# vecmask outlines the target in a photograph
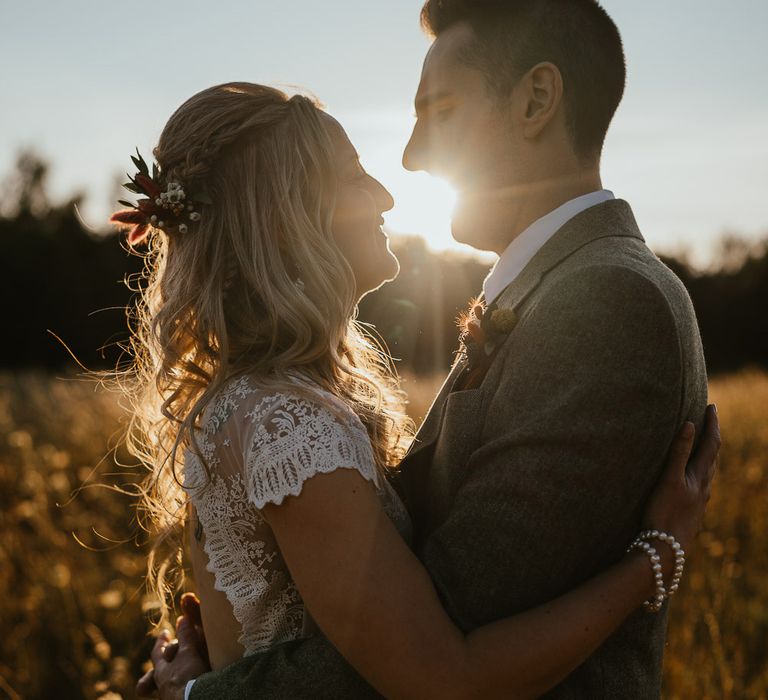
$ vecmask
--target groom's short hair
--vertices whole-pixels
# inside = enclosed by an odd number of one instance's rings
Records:
[[[465,63],[482,71],[495,95],[502,101],[527,71],[541,61],[556,64],[563,78],[565,116],[574,149],[579,156],[592,159],[601,152],[608,128],[623,95],[626,77],[626,67],[622,41],[617,26],[596,0],[427,0],[421,11],[422,27],[431,36],[436,37],[455,24],[465,21],[472,27],[476,38],[461,55]]]

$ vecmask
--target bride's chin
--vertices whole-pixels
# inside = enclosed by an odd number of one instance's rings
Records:
[[[376,291],[386,284],[395,280],[400,272],[400,267],[399,260],[389,251],[386,264],[382,264],[381,268],[377,272],[379,273],[374,280],[370,280],[362,286],[366,289],[358,289],[358,296],[360,301],[367,295]]]
[[[390,268],[389,272],[384,281],[384,283],[394,281],[398,276],[400,272],[400,264],[398,258],[389,250],[389,260]]]

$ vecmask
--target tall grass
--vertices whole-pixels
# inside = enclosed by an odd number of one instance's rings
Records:
[[[141,472],[120,465],[130,461],[125,453],[111,451],[120,430],[121,411],[114,398],[86,383],[34,374],[0,374],[0,663],[0,698],[133,698],[133,686],[151,647],[143,618],[146,608],[142,585],[145,549],[135,524],[132,499],[106,487],[133,483]],[[711,382],[711,398],[718,403],[724,437],[720,472],[700,542],[689,557],[683,585],[672,605],[665,669],[664,696],[669,700],[768,699],[768,551],[764,539],[768,529],[768,375],[749,372]],[[410,376],[405,378],[414,418],[423,418],[440,379]]]
[[[686,576],[671,611],[665,670],[666,697],[672,700],[735,700],[768,698],[768,480],[768,376],[756,372],[744,373],[710,382],[710,398],[718,407],[724,440],[721,452],[719,472],[699,543],[688,559]]]
[[[128,457],[110,449],[119,431],[120,410],[113,396],[95,392],[93,384],[32,374],[19,375],[0,375],[0,631],[0,697],[47,698],[96,698],[112,691],[131,698],[136,675],[147,655],[146,626],[142,619],[143,550],[136,546],[131,499],[108,488],[133,483],[139,472],[117,466]]]

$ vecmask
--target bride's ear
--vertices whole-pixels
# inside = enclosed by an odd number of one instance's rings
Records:
[[[525,138],[530,139],[537,138],[551,122],[560,109],[564,92],[562,75],[557,66],[549,62],[544,62],[538,64],[530,69],[519,82],[515,89],[519,109],[518,114],[522,121],[522,132]]]

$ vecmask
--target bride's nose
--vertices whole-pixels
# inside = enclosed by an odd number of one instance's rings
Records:
[[[377,206],[382,213],[390,210],[394,207],[394,200],[391,194],[379,181],[374,179],[375,183],[374,188],[375,188],[374,197]]]

